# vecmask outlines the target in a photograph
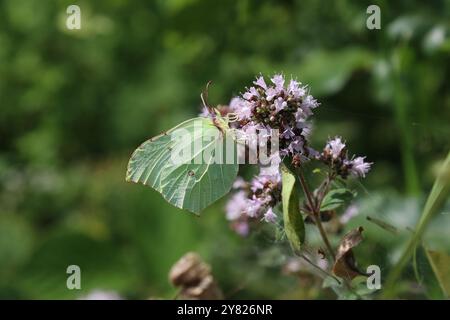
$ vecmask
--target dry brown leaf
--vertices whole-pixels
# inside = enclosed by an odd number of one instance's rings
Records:
[[[353,230],[346,234],[341,241],[338,250],[335,263],[333,267],[333,272],[336,276],[347,279],[351,280],[357,276],[362,275],[367,276],[367,274],[360,271],[357,267],[355,258],[352,249],[361,243],[363,239],[362,235],[363,227],[358,228]]]
[[[223,294],[211,274],[211,269],[209,265],[202,261],[199,255],[193,252],[189,252],[174,264],[169,273],[169,279],[172,284],[177,287],[180,287],[180,292],[179,296],[184,299],[206,299],[210,300],[223,299]]]

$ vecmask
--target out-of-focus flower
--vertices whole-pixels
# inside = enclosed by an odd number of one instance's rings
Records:
[[[231,221],[237,220],[238,219],[246,212],[248,204],[248,199],[246,193],[242,190],[234,194],[228,202],[226,206],[226,218]]]
[[[282,138],[287,139],[291,139],[291,138],[295,137],[295,133],[293,132],[291,128],[287,128],[281,135]]]
[[[279,169],[279,166],[282,161],[279,152],[276,153],[270,156],[269,160],[267,165],[261,166],[260,167],[260,175],[272,176],[274,178],[271,180],[279,182],[281,181],[281,177]]]
[[[275,223],[277,219],[277,215],[276,215],[271,207],[270,206],[264,215],[264,220],[267,222],[271,223]]]
[[[288,149],[292,154],[298,153],[302,150],[304,145],[304,141],[298,137],[297,137],[289,144]]]
[[[301,107],[304,111],[306,113],[312,113],[312,109],[314,109],[318,107],[320,105],[314,97],[310,95],[307,95],[303,100]]]
[[[203,105],[202,110],[199,115],[201,117],[208,117],[210,116],[210,112],[206,106],[204,106]]]
[[[237,221],[233,223],[232,223],[231,227],[237,234],[243,237],[246,237],[249,233],[250,229],[249,225],[247,221]]]
[[[113,291],[102,290],[98,289],[94,289],[85,296],[80,297],[79,300],[123,300],[123,299],[117,292]]]
[[[341,224],[347,224],[351,219],[359,214],[359,209],[357,205],[353,204],[351,204],[344,212],[341,216],[339,220]]]
[[[241,189],[246,187],[247,185],[247,183],[242,177],[238,176],[234,182],[232,188],[235,189]]]
[[[249,102],[241,98],[237,97],[236,97],[232,99],[230,103],[230,107],[231,111],[235,113],[241,121],[244,121],[250,119],[252,115],[252,104]]]
[[[261,210],[264,204],[264,203],[263,199],[253,196],[253,198],[252,199],[248,201],[248,206],[246,210],[246,212],[247,216],[251,218],[255,218],[260,215]]]
[[[245,236],[249,230],[248,222],[251,220],[263,219],[267,222],[274,223],[277,217],[272,209],[281,201],[281,176],[278,167],[281,160],[278,154],[272,156],[271,161],[269,165],[260,169],[260,174],[254,177],[249,184],[239,179],[237,185],[239,187],[237,192],[233,194],[227,203],[226,208],[226,217],[231,223],[231,227],[239,234]]]
[[[362,177],[364,178],[366,173],[369,171],[372,163],[366,162],[364,161],[366,157],[357,157],[351,161],[351,166],[350,170],[351,174],[355,176],[356,177]]]

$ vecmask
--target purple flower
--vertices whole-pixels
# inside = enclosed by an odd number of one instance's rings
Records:
[[[276,112],[279,112],[285,108],[286,108],[287,104],[287,102],[282,98],[280,97],[274,101],[275,108]]]
[[[287,128],[286,131],[285,129],[281,135],[282,138],[286,139],[290,139],[294,137],[295,137],[295,133],[293,132],[291,128]]]
[[[266,92],[266,100],[268,101],[272,101],[276,95],[278,95],[279,92],[274,88],[273,87],[269,87],[266,91],[265,94]]]
[[[302,131],[302,136],[306,137],[304,138],[309,138],[310,135],[312,131],[312,125],[311,123],[307,123],[303,126]]]
[[[319,104],[315,98],[314,100],[314,97],[310,95],[307,95],[303,100],[301,107],[305,113],[310,114],[312,114],[311,109],[313,109],[319,106]]]
[[[250,87],[248,91],[247,92],[243,94],[243,98],[247,100],[251,100],[254,97],[259,97],[259,94],[255,87]]]
[[[254,178],[253,179],[251,183],[251,189],[254,193],[255,192],[258,190],[262,190],[267,182],[269,182],[269,180],[267,176],[263,176],[259,175]]]
[[[304,111],[300,108],[298,108],[295,114],[296,123],[297,122],[304,122],[307,117],[307,116]]]
[[[271,79],[272,83],[275,84],[275,88],[279,93],[282,89],[283,91],[284,85],[285,80],[283,76],[284,75],[279,74],[275,74]]]
[[[249,200],[247,204],[247,207],[246,212],[248,217],[253,218],[257,217],[258,216],[263,205],[264,204],[263,201],[255,196],[254,195],[253,199]]]
[[[267,84],[266,84],[263,76],[259,76],[261,77],[258,77],[256,81],[252,82],[256,85],[260,87],[265,90],[267,90],[268,89]]]
[[[201,117],[205,117],[207,118],[211,116],[210,113],[209,109],[205,106],[203,106],[202,109],[201,113],[198,115]]]
[[[254,177],[251,183],[251,189],[254,193],[255,192],[259,190],[263,190],[267,184],[275,185],[279,183],[281,179],[281,177],[278,170],[278,165],[274,166],[268,167],[261,167],[261,171],[259,175]],[[270,173],[272,174],[267,174]]]
[[[309,147],[307,148],[308,152],[310,158],[318,159],[320,157],[320,153],[314,149]]]
[[[345,224],[360,213],[359,212],[358,206],[354,205],[356,204],[351,204],[345,211],[340,218],[340,222],[343,224]]]
[[[272,208],[273,207],[269,207],[265,214],[264,215],[263,219],[267,222],[270,223],[276,223],[277,217],[277,216],[274,212]]]
[[[123,299],[119,294],[114,291],[108,291],[99,289],[95,289],[91,291],[86,295],[79,298],[77,299],[82,300],[123,300]]]
[[[260,169],[260,175],[269,176],[271,176],[271,181],[275,182],[277,183],[281,181],[280,171],[279,170],[279,166],[281,162],[280,154],[278,152],[274,154],[269,158],[269,163],[271,163],[267,166],[261,166]]]
[[[233,230],[238,234],[243,237],[247,236],[249,233],[249,226],[247,221],[238,221],[232,224],[232,226]]]
[[[289,148],[290,152],[293,153],[298,153],[303,151],[304,142],[303,141],[300,137],[297,137],[290,143]]]
[[[242,177],[238,176],[234,182],[232,186],[233,189],[241,189],[246,187],[247,185],[247,183]]]
[[[247,197],[245,192],[243,191],[239,191],[232,196],[227,203],[226,208],[226,216],[227,220],[232,221],[239,219],[245,211],[246,211],[249,199]]]
[[[256,124],[253,122],[249,122],[244,127],[243,125],[242,130],[238,135],[239,137],[245,141],[248,145],[248,147],[252,149],[257,148],[258,137],[257,130],[258,129],[260,128],[260,124]]]
[[[292,79],[291,80],[288,87],[288,93],[292,95],[293,97],[297,99],[304,96],[306,92],[306,90],[302,87],[299,86],[302,84],[297,81]]]
[[[245,141],[245,148],[238,148],[239,159],[251,152],[252,159],[259,160],[260,172],[249,183],[240,178],[236,179],[233,188],[238,190],[231,198],[226,207],[226,218],[231,221],[232,228],[241,235],[247,235],[249,231],[249,223],[257,220],[263,220],[270,223],[275,223],[279,220],[273,208],[279,204],[282,199],[280,166],[281,158],[287,156],[294,166],[302,162],[314,159],[321,161],[331,169],[333,173],[345,179],[350,175],[358,177],[364,177],[371,167],[372,163],[366,162],[364,157],[348,158],[346,145],[341,137],[335,137],[327,142],[323,151],[319,152],[309,146],[309,137],[313,123],[308,119],[319,104],[313,96],[308,94],[307,87],[292,78],[286,86],[285,77],[281,74],[275,74],[270,80],[272,84],[267,84],[263,76],[258,76],[251,87],[239,97],[233,98],[229,104],[231,111],[238,115],[240,121],[233,121],[231,125],[236,133],[236,140],[240,143]],[[277,132],[276,140],[271,141],[270,147],[278,147],[279,151],[267,158],[268,154],[261,154],[262,148],[268,146],[266,138],[273,137],[272,132]],[[358,213],[357,206],[351,205],[340,218],[341,223],[345,223]],[[326,264],[326,260],[322,259],[318,263]],[[208,110],[203,110],[204,115],[209,114]],[[278,130],[283,133],[278,138]],[[273,153],[272,149],[269,154]]]
[[[342,152],[346,146],[345,143],[343,143],[340,137],[336,137],[333,139],[328,141],[328,142],[325,148],[325,151],[330,153],[332,157],[334,160],[338,159],[341,155]]]
[[[242,103],[242,99],[239,97],[233,97],[230,102],[229,105],[230,109],[234,111],[239,108],[240,108],[240,104]]]
[[[357,157],[350,162],[351,166],[350,171],[353,176],[358,177],[362,177],[364,178],[366,173],[369,171],[372,163],[369,163],[364,161],[365,157]]]
[[[239,120],[243,120],[248,119],[252,116],[252,104],[249,102],[240,98],[233,98],[230,103],[230,109],[235,113],[236,113],[239,118]]]
[[[283,156],[284,157],[289,155],[290,151],[289,145],[287,148],[280,149],[280,156]]]
[[[318,265],[321,269],[326,270],[328,269],[329,265],[328,261],[327,259],[319,258],[317,260],[317,267]]]

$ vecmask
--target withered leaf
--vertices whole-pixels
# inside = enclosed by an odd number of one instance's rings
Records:
[[[211,269],[209,265],[202,261],[201,257],[197,254],[192,252],[188,252],[172,266],[169,275],[169,281],[175,286],[180,288],[180,297],[183,299],[206,299],[210,300],[223,299],[223,294],[215,281],[211,273]]]
[[[367,276],[367,274],[360,271],[357,267],[355,258],[352,249],[358,245],[363,240],[362,235],[363,227],[359,227],[351,231],[344,236],[340,244],[337,252],[336,259],[335,263],[333,267],[333,272],[336,276],[347,279],[351,280],[359,275]]]

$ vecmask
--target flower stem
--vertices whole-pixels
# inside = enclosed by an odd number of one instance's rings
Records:
[[[327,193],[328,193],[330,185],[334,178],[332,174],[328,173],[327,177],[318,189],[317,202],[316,209],[319,213],[320,212],[320,208],[324,198]]]
[[[297,171],[300,181],[302,187],[308,201],[310,207],[313,212],[314,219],[317,227],[325,245],[334,262],[335,258],[335,255],[326,233],[323,227],[320,216],[320,210],[314,202],[310,191],[305,180],[301,167],[302,166],[298,166]]]
[[[332,278],[340,285],[341,283],[339,279],[330,273],[320,267],[313,262],[307,257],[303,254],[299,253],[296,253],[299,257],[303,259],[312,266],[318,270],[322,273]]]
[[[331,245],[329,241],[326,233],[323,227],[319,214],[315,213],[316,223],[322,238],[334,262],[335,260],[335,255]]]

